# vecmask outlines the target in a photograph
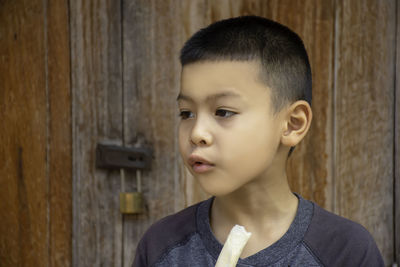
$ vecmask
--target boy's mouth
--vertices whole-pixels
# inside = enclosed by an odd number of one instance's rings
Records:
[[[211,163],[205,159],[199,156],[195,155],[191,155],[188,160],[189,165],[192,167],[193,171],[197,173],[201,173],[206,172],[212,169],[215,165]]]

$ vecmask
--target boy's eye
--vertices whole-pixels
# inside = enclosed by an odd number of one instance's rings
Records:
[[[186,119],[193,118],[194,116],[194,114],[192,112],[188,111],[180,111],[179,117],[180,115],[181,119],[185,120]]]
[[[237,114],[238,113],[232,112],[234,111],[230,111],[223,109],[217,109],[215,113],[216,116],[227,118]]]

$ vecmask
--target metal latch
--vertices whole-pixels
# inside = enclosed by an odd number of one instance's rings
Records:
[[[117,169],[150,169],[150,165],[151,161],[152,153],[151,149],[143,147],[124,147],[113,145],[108,145],[98,144],[96,150],[96,166],[100,168]]]
[[[121,185],[121,191],[119,195],[120,203],[120,212],[125,215],[128,214],[140,214],[145,212],[145,200],[142,192],[141,191],[141,170],[150,168],[150,164],[152,155],[152,151],[148,148],[142,147],[134,147],[130,148],[113,145],[108,145],[98,144],[96,150],[96,163],[97,167],[111,169],[120,169]],[[136,174],[137,192],[125,192],[125,169],[136,169]]]

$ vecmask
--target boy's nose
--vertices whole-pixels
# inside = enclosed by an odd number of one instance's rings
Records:
[[[200,121],[202,120],[197,119],[195,124],[193,128],[192,129],[190,139],[191,143],[197,146],[208,146],[212,144],[213,140],[211,133],[209,131],[205,121]]]

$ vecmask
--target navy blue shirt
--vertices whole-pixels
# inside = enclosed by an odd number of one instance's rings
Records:
[[[237,266],[243,267],[256,266],[369,266],[379,267],[384,265],[381,255],[373,239],[366,229],[356,223],[324,210],[317,205],[298,196],[299,200],[298,209],[294,220],[288,230],[277,242],[253,255],[243,259],[239,259]],[[154,266],[184,266],[197,267],[214,266],[223,246],[214,236],[211,230],[209,219],[210,210],[213,198],[210,198],[173,215],[167,217],[152,225],[142,238],[138,245],[133,267]]]

